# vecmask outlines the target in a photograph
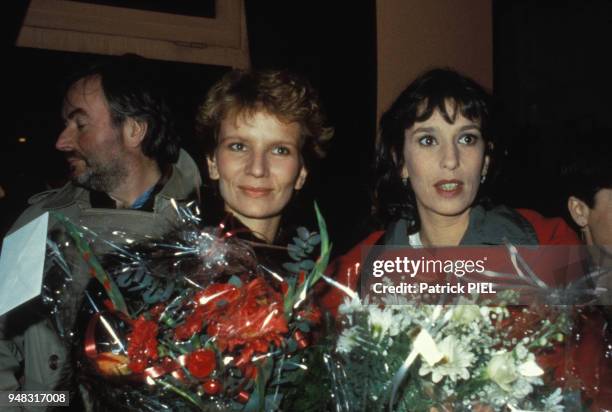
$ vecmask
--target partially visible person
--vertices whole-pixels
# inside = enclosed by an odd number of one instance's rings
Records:
[[[612,129],[599,131],[580,140],[581,149],[577,151],[577,156],[564,170],[567,185],[566,190],[568,194],[567,205],[571,218],[579,230],[584,243],[589,247],[592,268],[607,268],[612,270],[612,159]],[[612,305],[612,292],[608,292],[604,298],[607,305]],[[608,289],[612,288],[611,277],[601,279],[606,281]]]
[[[186,202],[197,199],[201,179],[196,164],[179,146],[179,138],[174,130],[170,110],[156,86],[159,80],[151,76],[150,63],[136,56],[124,56],[75,74],[67,84],[62,111],[65,127],[57,139],[56,148],[64,153],[69,164],[71,181],[60,189],[47,191],[30,198],[30,205],[13,226],[14,231],[46,211],[62,213],[76,223],[101,231],[116,229],[135,235],[159,234],[166,227],[170,228],[175,217],[173,202]],[[69,351],[39,301],[35,300],[10,312],[0,320],[0,390],[45,390],[72,389]],[[73,273],[75,290],[84,289],[90,277],[82,265],[75,267]],[[50,237],[62,227],[52,215],[49,222]],[[76,292],[72,297],[75,309],[80,306],[84,294]]]
[[[310,169],[316,166],[314,162],[325,155],[324,147],[333,134],[333,129],[325,125],[325,120],[316,91],[302,77],[283,71],[236,71],[229,73],[210,89],[198,113],[197,120],[200,140],[213,192],[217,195],[217,211],[212,203],[204,205],[204,218],[210,221],[219,220],[226,212],[251,231],[256,238],[267,243],[278,243],[282,237],[281,229],[283,214],[290,202],[305,183]]]
[[[421,75],[404,90],[381,119],[374,170],[376,180],[374,190],[376,215],[383,229],[374,232],[344,256],[336,260],[331,267],[337,281],[355,290],[359,282],[362,247],[374,245],[391,245],[411,247],[502,245],[507,241],[516,245],[559,244],[579,244],[579,238],[561,218],[548,219],[531,210],[514,210],[503,205],[493,206],[487,195],[487,188],[494,183],[495,169],[502,149],[493,130],[490,109],[489,96],[481,86],[472,80],[450,69],[433,69]],[[324,296],[323,303],[334,312],[343,299],[343,294],[334,289]]]
[[[588,265],[587,272],[594,275],[594,283],[600,293],[596,304],[580,308],[574,329],[575,333],[567,344],[568,350],[563,361],[566,368],[592,400],[591,411],[612,411],[612,160],[612,129],[604,129],[580,137],[572,151],[573,160],[569,161],[563,171],[567,200],[567,206],[571,219],[578,229],[583,241],[588,248]]]

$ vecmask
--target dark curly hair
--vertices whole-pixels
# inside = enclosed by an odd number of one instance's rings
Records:
[[[259,111],[264,111],[273,115],[286,122],[294,122],[299,123],[303,145],[301,151],[307,170],[314,161],[325,156],[325,145],[333,135],[333,128],[325,126],[325,120],[317,93],[306,80],[295,74],[284,71],[271,70],[253,71],[234,70],[227,74],[209,90],[205,99],[198,111],[196,119],[197,135],[202,154],[208,156],[213,153],[218,142],[218,135],[221,123],[228,114],[253,114]]]
[[[436,68],[423,73],[407,87],[381,117],[376,152],[374,170],[375,181],[374,186],[374,210],[376,219],[384,225],[403,217],[411,223],[409,232],[417,232],[420,228],[420,224],[414,192],[409,182],[402,182],[401,171],[404,164],[403,154],[405,131],[418,122],[426,121],[437,109],[448,123],[453,123],[458,113],[470,120],[479,122],[486,149],[486,154],[490,156],[492,166],[500,148],[494,142],[490,112],[490,96],[479,84],[453,70],[444,68]],[[457,106],[453,113],[448,113],[446,101],[451,101]],[[476,201],[482,200],[483,184]]]
[[[147,123],[147,131],[141,145],[142,153],[150,158],[155,159],[160,167],[177,162],[180,148],[180,139],[176,132],[172,114],[160,85],[161,83],[150,60],[132,54],[128,54],[109,60],[105,60],[88,67],[71,75],[64,85],[64,97],[71,87],[81,79],[99,78],[104,95],[108,104],[112,122],[115,127],[120,127],[128,117]]]

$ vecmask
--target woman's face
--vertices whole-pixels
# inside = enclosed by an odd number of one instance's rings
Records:
[[[448,123],[439,110],[435,110],[430,118],[422,122],[417,122],[410,128],[405,130],[402,177],[408,177],[416,196],[418,210],[422,220],[425,214],[432,217],[439,216],[459,216],[468,211],[475,199],[482,176],[486,175],[489,159],[485,154],[485,143],[482,137],[479,121],[471,121],[457,112],[454,123]],[[447,102],[447,113],[451,114],[460,109]]]
[[[210,177],[219,181],[219,189],[225,203],[225,209],[235,215],[250,228],[249,221],[256,219],[278,219],[291,198],[293,191],[302,188],[307,175],[300,153],[301,146],[300,127],[298,123],[284,123],[275,116],[262,111],[252,115],[230,114],[221,123],[216,150],[212,158],[207,158]]]

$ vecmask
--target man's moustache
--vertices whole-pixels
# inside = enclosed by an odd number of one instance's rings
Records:
[[[64,155],[66,161],[72,160],[70,159],[82,160],[86,162],[88,161],[81,155],[75,152],[69,152]]]

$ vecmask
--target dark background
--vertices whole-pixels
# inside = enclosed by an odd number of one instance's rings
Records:
[[[584,151],[585,147],[595,145],[608,151],[612,163],[612,0],[497,0],[493,2],[494,56],[494,92],[498,105],[497,111],[500,115],[501,132],[506,139],[508,154],[497,189],[497,198],[514,207],[529,207],[549,216],[566,214],[563,182],[559,172],[563,165]]]
[[[565,209],[559,170],[565,160],[575,152],[575,145],[591,144],[579,138],[592,130],[610,127],[611,99],[612,94],[610,44],[612,37],[612,16],[610,0],[559,0],[555,1],[495,0],[493,4],[494,52],[494,90],[503,127],[499,129],[507,144],[504,168],[495,187],[495,200],[516,207],[529,207],[547,215],[562,215]],[[367,232],[370,206],[368,191],[376,122],[376,17],[374,0],[351,2],[350,9],[342,2],[306,1],[289,2],[246,0],[248,32],[252,62],[255,68],[285,68],[304,74],[320,92],[330,123],[337,128],[329,155],[311,176],[292,213],[297,220],[312,223],[311,205],[315,194],[329,225],[336,253],[342,252]],[[8,6],[11,34],[5,56],[5,129],[0,157],[0,183],[9,195],[0,201],[0,231],[4,232],[25,206],[29,195],[61,183],[66,173],[64,162],[53,146],[62,125],[60,115],[61,100],[60,87],[62,78],[78,65],[87,64],[100,56],[13,47],[28,2]],[[186,147],[190,150],[195,107],[207,90],[228,68],[159,61],[159,66],[178,117]],[[27,137],[26,143],[19,143],[19,137]],[[600,138],[610,141],[612,134]]]

